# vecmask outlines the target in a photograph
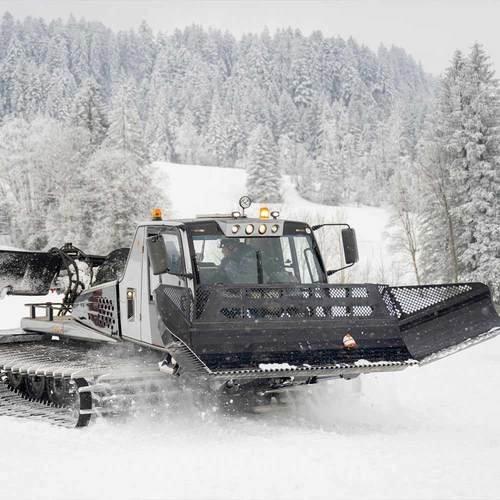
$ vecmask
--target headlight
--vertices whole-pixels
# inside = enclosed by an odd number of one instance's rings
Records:
[[[274,233],[278,232],[279,228],[279,225],[278,224],[274,224],[271,229],[272,232]]]
[[[251,234],[253,233],[254,229],[254,225],[252,224],[248,224],[245,229],[246,234],[250,235]]]
[[[233,225],[232,228],[232,233],[235,234],[239,231],[240,227],[239,225]]]
[[[267,230],[267,226],[265,224],[261,224],[259,227],[259,233],[261,234],[265,234]]]

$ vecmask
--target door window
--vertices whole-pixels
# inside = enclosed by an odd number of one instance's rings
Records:
[[[172,273],[185,273],[185,265],[183,257],[181,240],[179,230],[175,228],[162,227],[162,228],[155,227],[148,230],[148,237],[160,233],[164,241],[168,258],[168,267],[170,272],[159,275],[153,275],[149,257],[148,258],[149,292],[150,300],[153,300],[153,293],[160,283],[173,286],[185,286],[186,279],[182,277],[178,276]]]

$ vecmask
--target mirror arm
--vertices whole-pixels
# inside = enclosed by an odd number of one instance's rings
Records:
[[[348,265],[347,265],[338,269],[332,270],[328,270],[327,272],[327,276],[330,276],[338,272],[351,267],[355,264],[353,263]]]
[[[312,231],[315,231],[323,227],[328,226],[338,226],[350,228],[350,225],[346,223],[323,223],[325,224],[320,224],[311,226]]]

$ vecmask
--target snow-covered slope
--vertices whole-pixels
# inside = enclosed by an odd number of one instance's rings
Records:
[[[84,430],[68,430],[37,423],[0,417],[0,491],[4,498],[29,499],[34,498],[57,499],[103,498],[110,499],[166,498],[181,499],[415,499],[498,499],[500,490],[498,459],[500,452],[500,401],[497,394],[500,383],[500,342],[499,338],[423,368],[416,368],[400,373],[365,376],[360,388],[357,381],[335,381],[311,389],[278,413],[262,415],[223,417],[208,407],[202,410],[188,403],[182,411],[172,411],[164,416],[145,416],[122,423],[99,422]],[[170,217],[191,216],[197,213],[232,210],[244,188],[245,179],[242,171],[202,167],[163,165],[159,166],[159,180],[165,188],[171,201]],[[391,254],[382,235],[389,216],[382,210],[351,207],[338,209],[319,206],[303,201],[287,184],[282,212],[285,217],[310,210],[310,216],[346,220],[357,228],[362,258],[373,248],[372,259],[379,251],[383,265],[391,265]],[[16,327],[25,298],[9,297],[0,302],[0,328]]]

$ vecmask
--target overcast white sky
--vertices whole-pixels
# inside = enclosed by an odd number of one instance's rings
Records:
[[[144,19],[156,30],[168,31],[194,23],[226,29],[238,36],[245,32],[260,32],[266,25],[272,32],[275,28],[288,26],[300,28],[305,34],[317,29],[328,35],[352,36],[358,41],[376,49],[381,42],[387,45],[395,44],[404,48],[430,72],[438,75],[445,69],[454,51],[458,48],[466,51],[476,40],[483,44],[493,61],[495,69],[500,70],[500,0],[223,0],[0,0],[0,12],[9,11],[16,17],[39,16],[48,19],[59,17],[66,18],[72,12],[75,16],[100,21],[115,29],[135,27]]]

